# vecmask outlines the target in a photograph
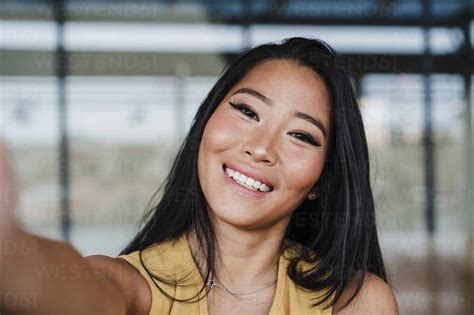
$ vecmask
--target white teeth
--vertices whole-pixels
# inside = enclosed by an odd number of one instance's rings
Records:
[[[245,181],[245,185],[252,187],[253,187],[254,180],[251,178],[247,178],[246,183]]]
[[[225,172],[238,183],[252,190],[259,190],[263,192],[267,192],[270,191],[270,187],[258,181],[239,173],[238,171],[235,171],[227,167],[226,166]]]
[[[242,174],[241,173],[238,179],[239,182],[243,184],[246,182],[247,178],[248,177]]]

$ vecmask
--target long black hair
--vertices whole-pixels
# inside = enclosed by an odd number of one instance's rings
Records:
[[[362,286],[366,272],[371,272],[388,282],[377,235],[374,204],[370,183],[368,148],[361,115],[350,78],[339,57],[329,45],[318,39],[294,37],[275,43],[264,44],[240,53],[234,62],[226,68],[197,111],[191,127],[182,144],[169,174],[156,193],[159,198],[158,204],[152,207],[144,218],[143,226],[135,237],[120,254],[124,255],[136,251],[141,251],[151,245],[176,238],[193,226],[207,260],[206,283],[215,265],[215,235],[208,215],[204,196],[200,187],[197,171],[198,150],[206,124],[218,105],[229,90],[257,65],[270,60],[289,60],[311,69],[323,78],[329,91],[331,116],[329,146],[323,171],[317,183],[320,197],[316,200],[304,200],[293,213],[284,237],[302,244],[303,251],[289,263],[287,274],[297,285],[311,291],[326,292],[312,305],[317,306],[325,302],[332,307],[350,283],[356,283],[356,289],[345,305],[351,302]],[[300,270],[297,266],[300,261],[310,264],[310,270]],[[152,277],[161,281],[166,281],[149,272]],[[171,298],[166,292],[156,285],[166,295]]]

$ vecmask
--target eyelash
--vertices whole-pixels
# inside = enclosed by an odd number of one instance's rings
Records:
[[[242,114],[251,119],[257,119],[259,122],[257,114],[250,108],[250,107],[245,104],[239,103],[235,103],[231,101],[228,103],[235,109],[241,112]],[[292,132],[291,134],[299,136],[300,137],[294,137],[302,141],[318,147],[322,145],[320,144],[313,139],[313,137],[303,132]],[[252,117],[244,113],[244,111],[250,111],[254,116]]]

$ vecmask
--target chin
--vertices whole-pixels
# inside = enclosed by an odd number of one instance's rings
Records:
[[[241,209],[229,209],[221,211],[215,212],[211,210],[213,218],[220,223],[224,223],[243,230],[254,230],[264,228],[269,226],[273,220],[269,220],[268,215],[261,217],[256,217],[255,213],[251,213]]]

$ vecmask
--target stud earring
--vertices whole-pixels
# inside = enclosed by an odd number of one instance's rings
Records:
[[[312,193],[308,194],[308,198],[309,200],[313,200],[317,199],[318,195],[316,192],[310,192]]]

